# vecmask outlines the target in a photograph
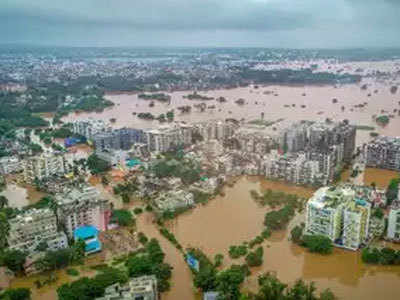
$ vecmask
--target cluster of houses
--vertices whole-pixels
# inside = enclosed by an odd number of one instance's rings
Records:
[[[90,254],[101,250],[101,243],[98,237],[98,232],[107,230],[110,222],[111,214],[111,208],[109,202],[103,199],[98,191],[93,187],[82,185],[82,186],[66,190],[62,193],[55,195],[55,201],[47,208],[33,208],[26,210],[9,220],[9,231],[7,240],[10,249],[17,250],[28,254],[26,272],[36,272],[32,261],[38,254],[48,250],[55,251],[69,247],[68,241],[81,239],[85,241],[85,253]],[[64,227],[64,231],[59,229]]]

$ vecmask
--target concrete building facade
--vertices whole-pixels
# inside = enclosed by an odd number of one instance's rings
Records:
[[[58,210],[59,222],[63,224],[69,237],[72,237],[74,230],[81,226],[90,225],[95,227],[100,231],[107,230],[109,221],[111,216],[111,209],[107,200],[103,200],[100,195],[100,192],[93,187],[83,186],[85,187],[76,188],[69,190],[64,193],[56,195],[56,199],[58,204]]]
[[[9,229],[8,242],[10,249],[17,250],[30,253],[34,253],[39,251],[37,248],[40,244],[45,243],[48,250],[57,250],[69,247],[68,246],[68,242],[65,233],[57,231],[57,219],[53,211],[49,209],[31,209],[17,216],[9,221]]]

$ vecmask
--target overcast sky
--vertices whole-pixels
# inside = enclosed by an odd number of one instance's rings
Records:
[[[25,43],[43,45],[88,46],[221,46],[302,48],[307,47],[329,48],[356,47],[400,47],[400,0],[0,0],[0,43]]]

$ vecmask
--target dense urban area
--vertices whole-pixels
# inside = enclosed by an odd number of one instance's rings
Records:
[[[203,299],[207,300],[298,299],[399,299],[400,245],[400,49],[309,50],[210,48],[65,48],[0,46],[0,299],[20,300],[35,299],[85,300],[150,299]],[[372,291],[371,280],[377,282],[379,297]],[[335,269],[343,268],[343,274],[336,273]]]

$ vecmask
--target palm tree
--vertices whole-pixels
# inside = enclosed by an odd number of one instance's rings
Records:
[[[8,200],[5,196],[1,195],[0,196],[0,207],[1,209],[5,207],[6,206],[8,206]]]

